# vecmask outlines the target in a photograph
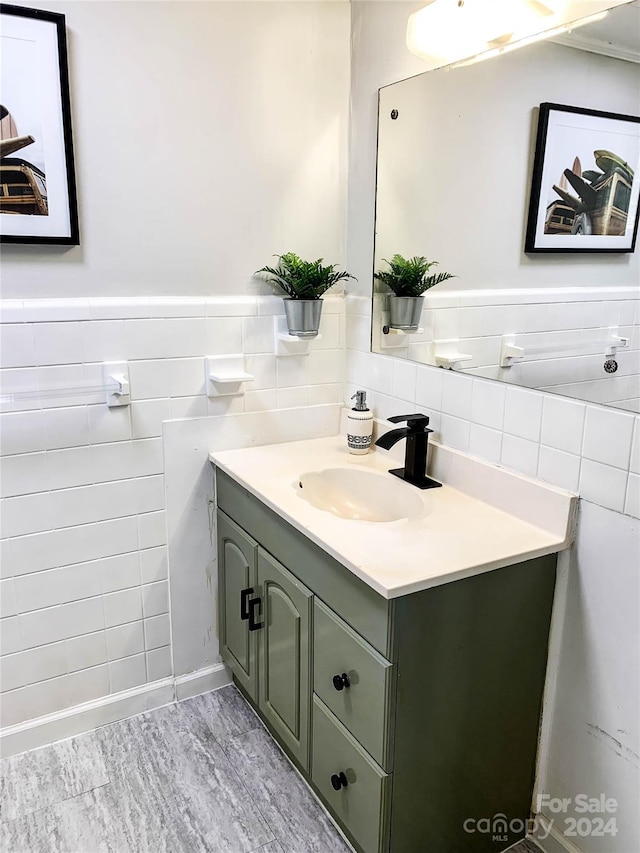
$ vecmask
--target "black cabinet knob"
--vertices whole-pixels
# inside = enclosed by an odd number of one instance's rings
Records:
[[[347,778],[343,770],[338,774],[333,774],[331,777],[331,783],[334,790],[339,791],[343,787],[347,788],[348,784]]]
[[[351,683],[349,677],[346,672],[339,675],[334,675],[332,680],[334,688],[338,691],[341,691],[345,688],[349,688]]]

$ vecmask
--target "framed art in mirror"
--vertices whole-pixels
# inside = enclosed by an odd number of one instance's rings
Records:
[[[0,3],[1,29],[0,125],[0,243],[79,245],[79,234],[70,106],[65,19],[64,15]]]
[[[635,246],[638,224],[640,181],[638,166],[640,159],[640,117],[548,103],[542,103],[540,108],[525,252],[632,252]]]

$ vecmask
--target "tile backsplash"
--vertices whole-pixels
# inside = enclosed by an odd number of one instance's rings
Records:
[[[2,510],[1,651],[2,720],[5,727],[172,675],[162,423],[166,420],[340,402],[342,391],[345,327],[343,297],[325,298],[320,339],[310,342],[309,354],[275,358],[274,316],[283,311],[279,297],[222,298],[5,300],[0,308],[0,380],[2,384],[0,484]],[[244,352],[246,370],[255,376],[242,396],[206,397],[204,356]],[[102,383],[102,361],[128,360],[131,390],[131,406],[108,409],[101,390],[71,396],[71,388],[98,388]]]

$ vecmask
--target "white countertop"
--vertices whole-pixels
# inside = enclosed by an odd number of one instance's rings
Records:
[[[442,488],[415,491],[422,501],[425,510],[415,518],[383,523],[344,519],[316,508],[302,498],[298,484],[301,473],[329,468],[359,466],[389,477],[388,468],[397,466],[398,454],[377,449],[365,456],[349,455],[344,435],[233,450],[211,451],[209,460],[383,596],[392,598],[561,550],[571,545],[576,496],[447,448],[434,447],[428,474],[445,483]]]

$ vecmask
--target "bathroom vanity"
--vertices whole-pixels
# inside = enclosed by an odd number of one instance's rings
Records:
[[[558,550],[569,545],[573,513],[572,496],[470,459],[465,476],[487,475],[493,504],[451,487],[443,473],[456,481],[466,463],[456,451],[435,450],[445,487],[421,494],[422,512],[391,522],[357,521],[319,509],[303,498],[300,475],[310,469],[354,468],[338,437],[211,454],[216,470],[220,646],[235,681],[357,849],[363,853],[449,853],[504,850],[522,836],[530,811]],[[476,821],[500,814],[513,825],[498,836],[478,831]],[[368,472],[385,479],[390,456],[380,451],[365,458]],[[522,512],[538,514],[535,520],[513,516],[494,504],[504,499],[526,504]],[[513,479],[510,496],[498,495]]]

